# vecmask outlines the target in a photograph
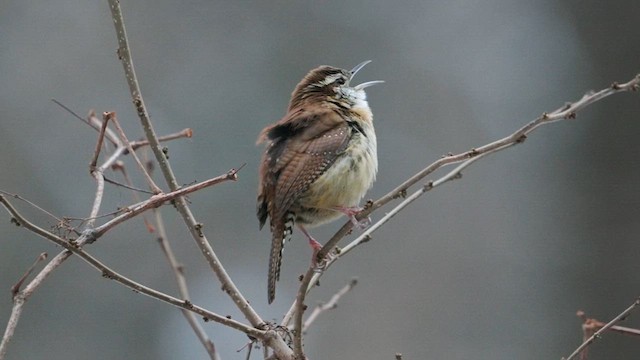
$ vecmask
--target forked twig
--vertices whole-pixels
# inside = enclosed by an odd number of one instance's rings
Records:
[[[460,166],[438,180],[426,184],[395,208],[391,215],[387,214],[383,219],[369,228],[353,246],[357,245],[371,238],[371,234],[382,225],[382,221],[386,221],[407,205],[436,186],[445,182],[459,177],[462,169],[484,156],[495,153],[525,141],[530,133],[541,126],[555,122],[570,119],[575,119],[578,111],[592,104],[609,96],[620,92],[637,91],[640,85],[640,73],[628,82],[621,84],[615,82],[608,87],[597,92],[586,93],[580,100],[573,103],[569,103],[549,113],[544,113],[511,134],[501,139],[456,155],[449,155],[436,161],[413,176],[393,190],[369,205],[356,218],[360,220],[367,218],[373,211],[383,206],[392,200],[401,197],[406,197],[407,190],[428,175],[445,166],[463,162]],[[321,274],[317,273],[314,268],[310,267],[303,277],[295,300],[282,322],[283,326],[287,326],[293,317],[294,323],[294,353],[298,356],[303,356],[302,343],[302,320],[304,309],[304,299]],[[339,242],[351,229],[353,225],[351,221],[347,221],[322,248],[317,255],[322,262]]]
[[[572,354],[565,358],[563,356],[562,360],[571,360],[580,354],[590,345],[598,339],[600,339],[603,333],[608,330],[620,321],[626,318],[640,303],[640,296],[627,308],[602,327],[591,336],[582,343]]]

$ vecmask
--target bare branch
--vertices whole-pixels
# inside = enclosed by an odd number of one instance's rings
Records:
[[[304,323],[302,328],[304,334],[318,317],[324,312],[328,310],[335,309],[338,305],[338,301],[345,295],[354,288],[358,281],[357,278],[354,278],[349,281],[350,282],[332,296],[330,300],[326,303],[317,305]]]
[[[0,344],[0,360],[4,360],[8,349],[8,346],[12,339],[14,334],[22,312],[25,300],[18,297],[14,297],[14,303],[9,320]]]
[[[121,60],[135,108],[152,151],[167,182],[171,191],[179,190],[179,186],[167,157],[161,148],[156,134],[154,130],[141,94],[134,68],[123,18],[121,8],[118,0],[108,0],[118,40],[118,55]],[[195,218],[183,197],[177,197],[174,203],[177,210],[181,215],[201,253],[220,282],[223,290],[227,293],[237,307],[249,321],[252,325],[258,328],[264,328],[266,324],[241,293],[224,268],[203,232],[203,227]],[[272,336],[265,340],[265,344],[269,345],[281,360],[292,359],[293,354],[281,337],[274,331],[269,331]]]
[[[104,176],[104,181],[113,185],[137,192],[153,195],[153,192],[147,190],[134,187],[130,185],[121,183]]]
[[[237,180],[237,174],[238,170],[232,169],[225,174],[219,176],[205,181],[182,188],[172,192],[155,195],[148,199],[139,203],[129,206],[122,210],[123,213],[106,223],[94,229],[97,238],[110,229],[117,225],[138,215],[138,214],[153,208],[160,206],[166,202],[178,199],[181,197],[204,188],[224,182],[232,180],[233,181]]]
[[[31,273],[38,263],[46,259],[48,253],[41,253],[34,262],[11,289],[12,297],[14,304],[12,308],[12,311],[3,336],[0,342],[0,360],[4,359],[6,355],[9,343],[10,343],[15,333],[22,311],[24,304],[32,292],[20,291],[20,288],[26,279]]]
[[[21,277],[11,289],[12,297],[13,298],[15,298],[18,294],[22,285],[26,279],[33,271],[39,262],[40,262],[46,259],[48,255],[45,251],[38,256],[34,262]]]
[[[614,94],[622,92],[637,91],[640,85],[640,73],[631,80],[622,84],[614,83],[610,86],[599,91],[586,94],[578,101],[563,106],[549,113],[545,113],[520,128],[513,133],[501,139],[456,155],[448,155],[434,162],[367,207],[357,216],[358,220],[365,219],[375,210],[383,206],[392,200],[401,197],[405,197],[408,189],[423,179],[428,175],[445,166],[466,161],[484,154],[492,154],[505,149],[511,146],[523,143],[531,132],[541,126],[555,122],[575,118],[577,112],[594,103]],[[318,259],[324,258],[349,231],[353,225],[349,220],[324,246],[318,253]]]
[[[167,237],[162,217],[160,212],[158,209],[154,209],[156,221],[156,225],[158,232],[158,241],[168,261],[175,276],[181,298],[190,302],[190,297],[186,279],[184,275],[184,267],[178,263]],[[182,309],[181,311],[199,340],[202,344],[212,360],[220,360],[214,344],[210,339],[192,312]]]
[[[590,345],[597,339],[601,338],[603,333],[611,328],[618,322],[626,318],[640,303],[640,297],[638,297],[630,306],[615,317],[609,322],[603,326],[591,336],[587,339],[570,355],[566,358],[563,357],[562,360],[571,360],[580,354]]]
[[[105,117],[101,127],[100,128],[98,138],[94,152],[93,158],[92,159],[90,163],[90,172],[94,171],[97,165],[98,158],[102,147],[104,138],[108,123],[109,118]]]
[[[106,124],[110,119],[114,124],[123,145],[126,146],[129,152],[133,157],[135,161],[147,182],[149,186],[156,195],[163,192],[155,183],[149,174],[147,170],[138,157],[135,152],[124,131],[120,125],[115,112],[105,112],[103,115],[103,120]]]
[[[269,332],[258,329],[209,311],[186,300],[182,300],[140,284],[116,272],[82,249],[78,244],[87,242],[86,237],[91,237],[94,235],[89,231],[85,231],[81,237],[84,238],[76,241],[67,241],[46,230],[41,228],[25,219],[12,205],[5,197],[0,195],[0,202],[15,219],[20,225],[38,235],[66,249],[67,257],[74,254],[99,271],[104,278],[113,280],[131,289],[136,293],[140,293],[182,309],[188,310],[202,316],[206,319],[222,324],[243,332],[250,336],[258,338],[263,340],[272,338]],[[30,285],[23,292],[28,295],[36,288]],[[39,279],[37,276],[32,283],[38,280],[35,286],[37,286],[45,279]],[[46,267],[41,273],[46,276],[52,272],[52,270],[45,272]],[[50,262],[47,267],[51,266]]]
[[[0,194],[3,194],[9,197],[11,197],[22,201],[26,203],[45,214],[52,218],[57,222],[61,222],[62,220],[50,212],[44,209],[38,205],[27,199],[17,194],[13,194],[5,191],[4,190],[0,190]]]
[[[413,176],[390,192],[374,202],[367,205],[363,211],[356,218],[360,220],[366,218],[375,210],[385,205],[392,200],[401,197],[406,199],[345,248],[338,252],[337,256],[328,256],[337,244],[351,229],[353,225],[352,221],[347,221],[322,248],[317,254],[318,260],[327,262],[325,269],[340,257],[347,253],[354,247],[371,239],[371,234],[410,203],[414,201],[428,191],[446,182],[460,177],[461,171],[472,163],[487,155],[495,153],[523,142],[532,131],[543,125],[576,117],[576,113],[587,106],[616,93],[630,91],[637,91],[640,85],[640,73],[631,80],[623,84],[615,83],[609,87],[596,92],[586,94],[579,100],[561,107],[550,113],[544,113],[511,134],[501,139],[456,155],[449,155],[436,161]],[[303,313],[305,309],[304,302],[306,295],[322,275],[310,266],[302,279],[296,299],[282,321],[284,327],[294,318],[294,352],[302,355],[302,337],[297,330],[301,329]],[[429,182],[410,196],[406,198],[407,189],[442,167],[461,162],[463,163],[438,180]]]
[[[169,141],[181,138],[190,138],[193,136],[193,132],[191,128],[186,128],[181,131],[176,133],[158,137],[158,141],[161,142]],[[141,147],[150,145],[148,140],[141,140],[139,141],[135,141],[131,142],[131,147],[135,150]]]

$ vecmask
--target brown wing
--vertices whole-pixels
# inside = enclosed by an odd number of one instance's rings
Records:
[[[329,109],[312,112],[301,109],[294,109],[278,122],[264,129],[259,138],[258,142],[267,141],[267,147],[264,154],[260,171],[260,179],[258,202],[258,216],[262,227],[266,220],[267,215],[276,219],[284,217],[295,200],[308,189],[311,184],[331,166],[336,159],[345,149],[351,136],[351,128],[338,113]]]

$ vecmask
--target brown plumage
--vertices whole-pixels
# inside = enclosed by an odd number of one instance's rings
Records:
[[[368,63],[368,60],[350,71],[327,66],[322,66],[310,71],[293,91],[287,114],[279,121],[266,127],[259,136],[258,143],[266,142],[259,173],[257,213],[261,229],[269,216],[272,241],[269,264],[268,298],[269,304],[274,300],[276,283],[279,278],[283,245],[291,236],[294,224],[298,225],[309,238],[310,243],[316,248],[320,246],[306,231],[303,226],[311,227],[334,220],[344,213],[353,218],[356,206],[374,181],[377,170],[376,140],[371,114],[364,89],[382,81],[374,81],[350,87],[349,82],[355,73]]]

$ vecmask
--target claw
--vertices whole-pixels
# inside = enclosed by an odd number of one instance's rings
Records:
[[[349,218],[353,225],[361,230],[363,230],[370,226],[372,221],[370,217],[368,217],[359,221],[355,217],[364,209],[356,206],[357,207],[338,207],[334,209],[341,212]]]

